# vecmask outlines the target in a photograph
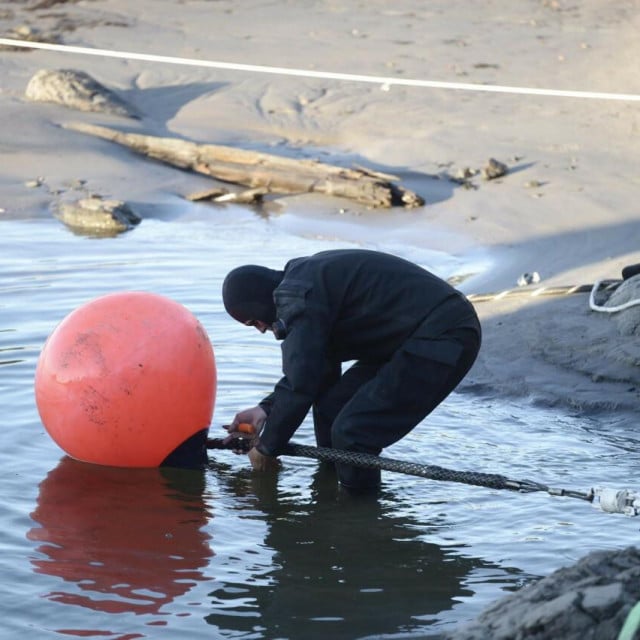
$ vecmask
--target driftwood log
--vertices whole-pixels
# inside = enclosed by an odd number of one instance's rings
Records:
[[[176,138],[169,138],[122,132],[111,128],[81,123],[69,123],[65,128],[95,136],[118,143],[139,153],[174,166],[207,175],[220,181],[237,184],[264,192],[281,194],[318,193],[351,199],[370,207],[387,208],[395,206],[414,207],[422,206],[425,202],[420,196],[394,183],[396,177],[362,168],[344,168],[310,160],[298,160],[225,146],[196,143]]]

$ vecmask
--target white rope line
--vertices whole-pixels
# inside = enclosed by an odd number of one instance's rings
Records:
[[[48,43],[25,41],[16,39],[0,38],[0,45],[106,57],[190,66],[267,74],[379,84],[386,88],[393,86],[400,86],[499,93],[533,95],[555,97],[626,101],[640,101],[640,94],[631,94],[534,88],[424,80],[382,76],[378,76],[307,70],[293,68],[246,64],[149,54]]]
[[[634,299],[630,300],[625,303],[615,306],[606,306],[598,305],[595,301],[595,296],[603,281],[601,280],[595,282],[591,291],[589,299],[589,305],[592,310],[607,313],[615,313],[640,304],[640,299]]]
[[[594,284],[582,284],[559,286],[544,286],[533,289],[527,286],[514,288],[492,293],[469,294],[465,295],[470,302],[484,302],[501,300],[507,297],[527,297],[531,298],[555,296],[564,296],[579,293],[584,293],[591,292],[592,299],[597,290],[604,286],[612,290],[618,287],[625,280],[615,279],[603,279]],[[627,302],[626,305],[633,306]],[[602,310],[608,310],[608,307]]]

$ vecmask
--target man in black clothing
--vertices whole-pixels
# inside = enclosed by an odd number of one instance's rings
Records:
[[[290,260],[282,272],[255,265],[240,266],[228,273],[223,286],[223,299],[226,310],[233,318],[264,333],[270,329],[282,343],[282,376],[271,394],[254,407],[238,413],[230,427],[232,432],[241,421],[253,424],[259,434],[249,455],[253,468],[264,471],[275,464],[277,457],[312,408],[317,445],[376,455],[408,433],[452,392],[474,363],[481,343],[481,327],[472,305],[461,293],[428,271],[399,257],[369,250],[335,250]],[[379,486],[380,471],[337,464],[340,484],[353,489],[368,489]],[[353,361],[352,365],[343,373],[341,363]]]

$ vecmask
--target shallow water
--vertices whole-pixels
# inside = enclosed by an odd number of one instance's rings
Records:
[[[136,230],[116,238],[89,238],[75,235],[50,217],[0,221],[0,393],[4,428],[0,432],[0,571],[0,629],[3,637],[55,637],[68,636],[124,638],[375,638],[426,637],[472,618],[498,597],[595,549],[621,548],[638,541],[638,519],[604,514],[585,502],[538,493],[525,495],[386,473],[380,497],[358,500],[337,490],[334,476],[310,459],[287,458],[276,481],[253,476],[242,456],[216,451],[206,471],[110,469],[69,460],[44,431],[33,400],[33,376],[40,349],[55,325],[74,308],[99,295],[118,290],[146,290],[166,295],[184,304],[199,318],[212,339],[218,367],[218,396],[211,434],[217,435],[238,409],[251,406],[267,392],[279,374],[279,344],[230,321],[221,307],[220,286],[224,274],[235,265],[254,261],[278,268],[290,257],[353,244],[345,240],[314,238],[283,218],[263,218],[245,209],[217,209],[177,203],[173,219],[146,219]],[[457,469],[495,473],[583,491],[592,486],[634,487],[638,438],[631,416],[577,416],[533,408],[524,401],[486,399],[454,393],[427,421],[385,455]],[[475,269],[461,259],[397,243],[387,234],[385,240],[364,244],[398,252],[448,277]],[[295,440],[312,444],[309,425],[303,425]]]

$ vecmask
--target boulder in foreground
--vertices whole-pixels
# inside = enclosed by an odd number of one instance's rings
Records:
[[[472,622],[444,635],[445,640],[611,640],[616,640],[632,607],[640,600],[640,549],[630,547],[623,550],[592,552],[572,566],[560,569],[546,577],[497,602],[486,610]]]

